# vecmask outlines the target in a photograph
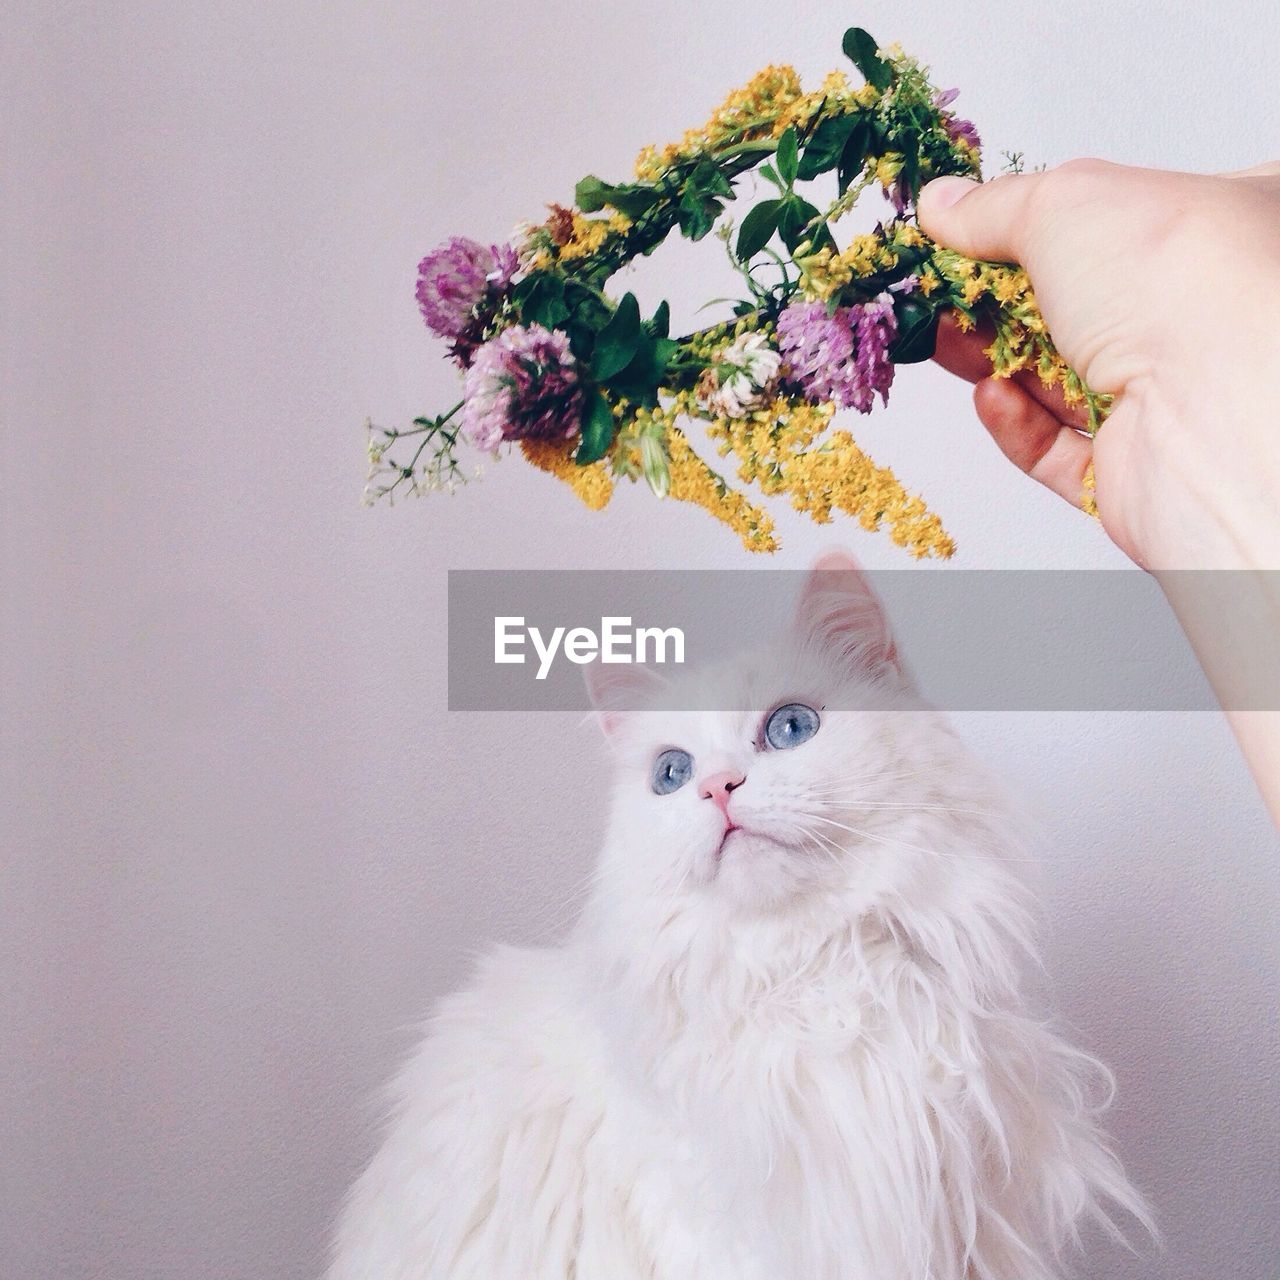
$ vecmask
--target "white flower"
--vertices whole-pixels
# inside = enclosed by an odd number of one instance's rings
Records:
[[[544,228],[528,220],[522,220],[515,225],[509,238],[509,242],[516,253],[519,272],[527,271],[540,247],[538,234]]]
[[[713,412],[731,418],[743,418],[761,406],[771,392],[777,379],[782,357],[763,334],[749,333],[740,336],[722,352],[716,362],[707,372],[699,388],[699,403]]]

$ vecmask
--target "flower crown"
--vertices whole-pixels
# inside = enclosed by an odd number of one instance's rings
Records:
[[[510,244],[487,246],[457,236],[421,260],[416,289],[422,316],[464,374],[463,398],[448,411],[399,429],[369,427],[371,472],[365,500],[453,488],[468,479],[459,455],[463,443],[493,454],[512,441],[528,461],[566,482],[593,511],[605,507],[618,480],[644,478],[655,495],[697,503],[737,532],[753,552],[779,546],[769,514],[708,465],[690,430],[699,423],[705,451],[733,458],[738,479],[769,497],[783,494],[820,524],[843,511],[871,530],[883,527],[914,556],[951,556],[955,547],[936,516],[832,422],[838,408],[869,412],[877,396],[886,403],[897,365],[929,359],[944,311],[965,331],[985,322],[995,334],[987,353],[999,378],[1030,368],[1074,405],[1085,405],[1094,431],[1109,407],[1063,361],[1046,330],[1026,274],[1015,265],[975,261],[936,245],[918,228],[913,208],[922,184],[945,173],[980,177],[979,134],[950,109],[957,91],[938,92],[919,63],[854,27],[844,34],[843,50],[863,77],[858,85],[838,70],[806,93],[792,67],[767,67],[676,144],[641,151],[632,182],[612,184],[590,175],[576,185],[574,208],[552,205],[546,222],[520,225]],[[651,253],[675,230],[695,242],[715,232],[743,280],[745,296],[714,324],[674,338],[666,301],[646,318],[631,292],[616,300],[604,292],[608,280],[631,260]],[[887,196],[893,211],[872,230],[839,244],[833,226],[873,187]],[[772,189],[734,222],[723,213],[739,179],[756,170]],[[834,198],[821,208],[800,187],[834,175]]]

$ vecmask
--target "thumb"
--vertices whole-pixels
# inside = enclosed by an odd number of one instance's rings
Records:
[[[927,184],[920,193],[917,206],[919,222],[925,232],[941,244],[972,258],[1023,263],[1030,199],[1042,174],[1010,174],[982,183],[956,176],[941,177]]]

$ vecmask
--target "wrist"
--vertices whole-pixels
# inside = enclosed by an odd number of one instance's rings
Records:
[[[1277,515],[1277,496],[1280,492],[1280,376],[1280,309],[1274,318],[1252,317],[1229,330],[1227,343],[1203,341],[1194,355],[1189,349],[1133,389],[1134,411],[1123,446],[1126,498],[1137,497],[1141,527],[1131,529],[1141,564],[1150,569],[1213,569],[1280,570],[1280,520]],[[1106,456],[1105,427],[1098,444]]]

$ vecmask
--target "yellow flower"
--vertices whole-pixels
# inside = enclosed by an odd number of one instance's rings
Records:
[[[1030,287],[1028,278],[1022,270],[1004,266],[989,268],[986,274],[988,286],[992,294],[998,302],[1005,305],[1013,303],[1028,294]]]
[[[612,219],[600,218],[587,218],[575,211],[572,216],[572,230],[569,240],[559,249],[559,258],[566,261],[588,257],[600,250],[610,237]]]
[[[670,460],[670,497],[700,506],[738,533],[746,549],[753,551],[775,551],[778,545],[772,520],[763,510],[750,503],[744,496],[728,487],[695,452],[682,431],[672,426],[666,438]]]
[[[830,101],[837,103],[851,103],[854,99],[847,74],[842,71],[832,71],[825,76],[821,89],[822,94]]]
[[[778,137],[790,127],[804,128],[826,105],[825,93],[815,92],[801,95],[782,109],[773,128],[773,136]]]
[[[825,301],[854,279],[893,269],[899,263],[896,247],[909,245],[909,239],[900,241],[896,238],[894,244],[887,243],[883,231],[856,235],[844,250],[835,253],[829,248],[797,258],[796,262],[801,271],[801,288],[806,300]]]
[[[898,153],[891,152],[883,155],[877,160],[874,171],[875,179],[887,188],[891,186],[901,174],[904,164],[904,157]]]
[[[793,507],[818,523],[828,523],[837,509],[855,517],[868,531],[887,525],[893,540],[915,556],[950,557],[955,547],[939,521],[919,498],[909,496],[890,470],[875,466],[846,431],[837,432],[822,440],[836,411],[833,404],[812,405],[798,398],[779,397],[745,422],[714,418],[707,427],[710,435],[720,443],[721,452],[731,452],[740,459],[739,477],[746,482],[756,482],[767,495],[789,493]]]
[[[635,176],[641,180],[647,180],[659,176],[664,167],[655,144],[647,144],[637,156],[634,167]]]
[[[1086,392],[1082,381],[1076,372],[1068,368],[1065,371],[1061,380],[1061,389],[1064,401],[1067,406],[1074,408],[1083,405],[1086,400]]]
[[[520,442],[521,450],[526,459],[541,470],[548,472],[567,483],[588,508],[594,511],[603,510],[612,496],[614,485],[606,463],[602,461],[581,467],[574,461],[573,454],[577,442],[573,440],[537,440],[525,439]]]
[[[1090,462],[1082,479],[1082,492],[1080,496],[1080,503],[1083,511],[1094,518],[1100,520],[1100,514],[1096,499],[1096,479],[1094,464]]]
[[[910,497],[890,469],[877,467],[845,431],[835,432],[824,444],[808,452],[796,454],[783,464],[783,477],[796,509],[808,513],[817,523],[829,522],[833,509],[854,516],[868,532],[887,524],[892,540],[917,558],[932,556],[948,559],[956,549],[937,516],[928,511],[921,499]]]
[[[688,130],[680,140],[659,150],[651,146],[645,147],[636,159],[636,177],[647,182],[655,180],[676,162],[730,142],[775,137],[788,126],[779,123],[791,112],[790,122],[804,122],[821,105],[821,95],[803,95],[796,71],[791,66],[768,66],[753,76],[746,86],[733,91],[700,128]]]

